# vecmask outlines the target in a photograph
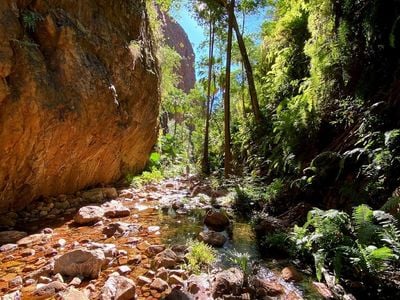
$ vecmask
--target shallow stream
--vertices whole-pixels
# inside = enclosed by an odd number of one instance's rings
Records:
[[[52,256],[70,251],[78,243],[83,244],[89,241],[94,242],[115,244],[118,250],[126,250],[128,258],[139,255],[143,256],[141,262],[135,265],[128,265],[133,270],[128,276],[136,282],[137,277],[141,275],[149,276],[151,265],[151,259],[146,257],[142,250],[138,249],[137,244],[146,241],[151,244],[164,244],[168,246],[185,243],[191,239],[195,239],[204,228],[202,222],[206,209],[192,209],[181,215],[172,209],[161,209],[160,203],[163,198],[176,199],[187,197],[189,191],[183,186],[166,189],[165,185],[161,184],[150,190],[145,190],[132,199],[121,199],[121,203],[131,209],[131,216],[118,219],[104,219],[103,225],[118,221],[139,224],[143,227],[136,237],[105,238],[101,231],[101,226],[89,226],[79,227],[75,226],[71,216],[66,216],[62,219],[51,221],[42,220],[33,224],[19,224],[20,229],[33,233],[37,233],[44,228],[49,227],[54,230],[49,241],[34,244],[28,246],[35,251],[33,255],[26,256],[23,252],[27,249],[19,247],[13,251],[0,253],[0,296],[17,289],[11,288],[8,283],[15,277],[20,276],[24,278],[32,272],[46,265]],[[296,284],[285,282],[280,276],[281,269],[290,265],[289,261],[262,258],[258,250],[250,225],[238,219],[234,219],[231,237],[222,248],[217,249],[218,253],[218,260],[213,269],[229,268],[233,264],[229,258],[232,250],[249,253],[251,264],[255,263],[265,276],[276,276],[285,289],[294,292],[305,299],[323,299],[312,286],[312,278],[304,273],[302,281]],[[118,258],[115,264],[102,271],[100,278],[91,282],[99,292],[108,275],[117,270],[118,266],[128,262],[124,261],[120,262]],[[137,291],[138,299],[160,299],[163,295],[138,285]],[[35,283],[18,288],[22,293],[22,299],[35,299],[32,292],[37,288]],[[59,239],[65,239],[66,247],[55,250],[53,246]],[[84,288],[90,282],[84,281],[79,288]],[[156,229],[149,231],[149,226]],[[289,299],[280,297],[274,299]],[[99,295],[95,293],[93,297]]]

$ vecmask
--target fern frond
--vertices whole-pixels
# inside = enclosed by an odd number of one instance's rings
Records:
[[[361,226],[365,223],[371,223],[373,219],[373,213],[372,209],[368,206],[364,204],[363,204],[354,208],[352,216],[353,220],[355,222],[356,228],[357,226]]]

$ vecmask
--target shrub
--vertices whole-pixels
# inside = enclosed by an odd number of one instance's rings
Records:
[[[216,259],[216,254],[214,249],[210,246],[201,241],[192,241],[188,241],[189,251],[186,255],[187,263],[187,269],[195,273],[200,273],[202,269],[203,269],[211,265]]]
[[[400,232],[396,226],[396,221],[391,215],[381,211],[374,211],[366,205],[355,207],[351,216],[344,212],[332,209],[325,211],[318,209],[311,210],[308,215],[307,222],[301,227],[295,226],[291,234],[291,239],[295,245],[295,249],[298,255],[304,255],[314,258],[315,269],[318,280],[321,280],[323,270],[329,269],[333,269],[336,279],[341,274],[343,269],[346,269],[347,273],[355,276],[366,277],[372,277],[377,276],[379,272],[386,270],[391,263],[392,265],[398,256],[399,250]]]
[[[138,188],[143,186],[144,185],[161,181],[164,177],[161,171],[155,168],[152,168],[151,171],[145,171],[140,175],[134,176],[136,175],[128,175],[127,174],[126,179],[131,186],[134,187]]]

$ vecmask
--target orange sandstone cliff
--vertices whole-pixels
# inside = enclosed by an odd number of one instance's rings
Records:
[[[159,71],[154,51],[144,0],[0,0],[0,212],[21,208],[38,197],[74,192],[87,187],[114,182],[129,172],[136,172],[144,168],[149,154],[157,136],[159,105]]]

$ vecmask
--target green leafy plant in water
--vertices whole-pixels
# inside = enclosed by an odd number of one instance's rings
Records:
[[[251,271],[250,260],[250,254],[246,252],[239,252],[235,250],[229,252],[229,259],[232,263],[236,265],[243,271],[245,278],[246,278],[250,275]]]
[[[216,259],[216,254],[214,249],[210,246],[201,241],[196,241],[192,240],[188,242],[189,251],[186,255],[187,263],[186,268],[191,271],[195,273],[200,273],[202,269],[210,266]]]

